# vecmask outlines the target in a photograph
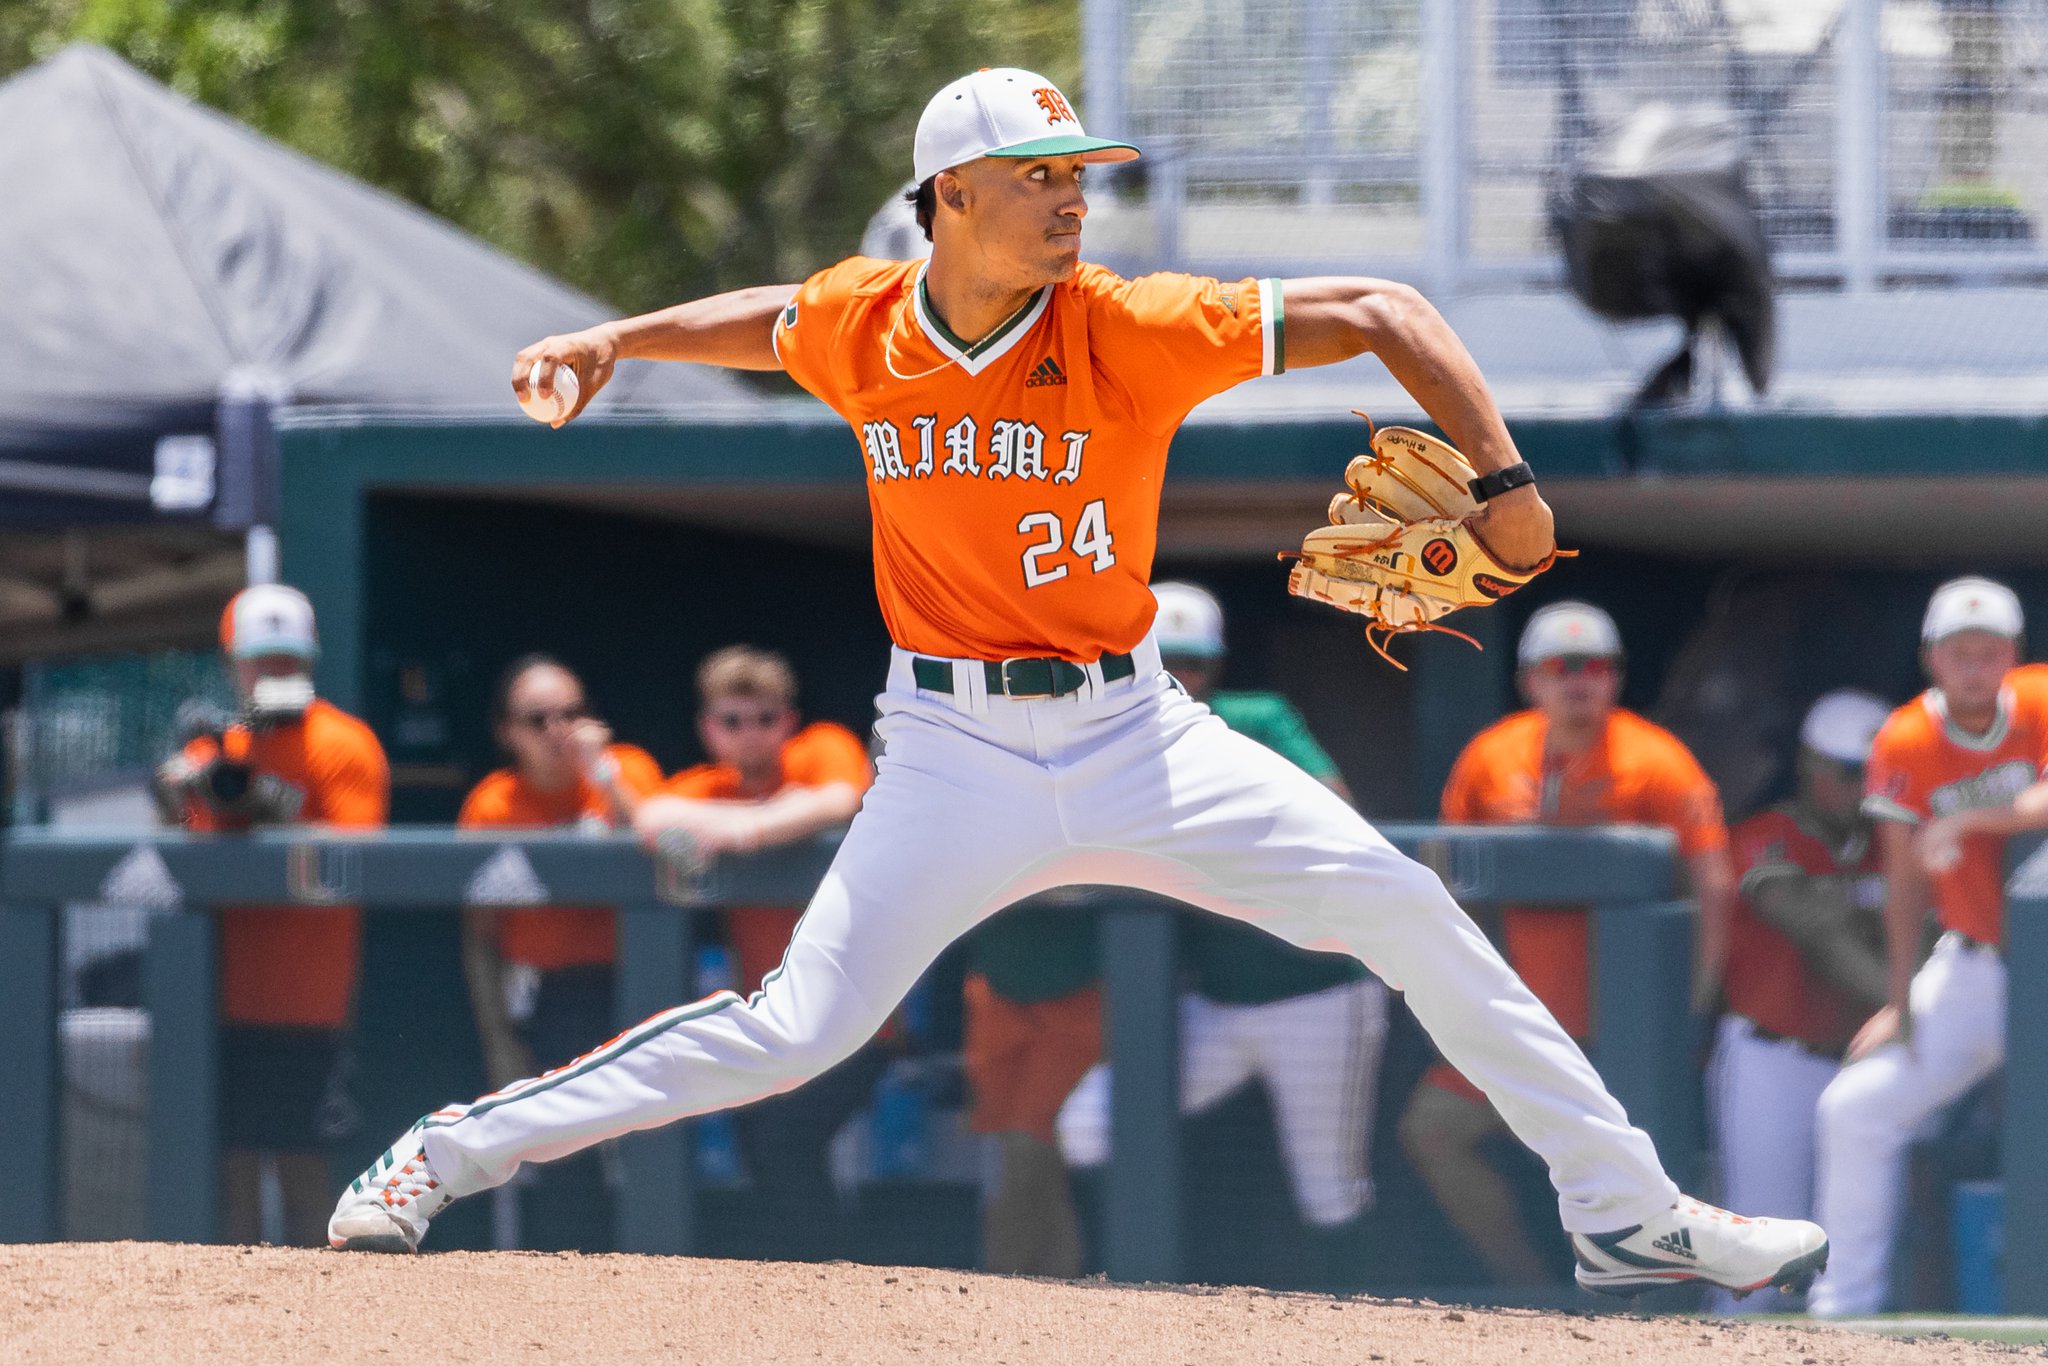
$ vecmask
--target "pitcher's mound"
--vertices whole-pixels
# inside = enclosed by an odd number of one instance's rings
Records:
[[[267,1363],[328,1360],[414,1362],[529,1360],[538,1363],[704,1362],[1165,1363],[1424,1363],[1721,1366],[1755,1360],[1824,1366],[1990,1362],[2002,1349],[1950,1341],[1896,1341],[1813,1328],[1481,1310],[1245,1290],[1046,1282],[945,1271],[628,1256],[467,1253],[389,1257],[285,1249],[118,1243],[0,1246],[0,1362]]]

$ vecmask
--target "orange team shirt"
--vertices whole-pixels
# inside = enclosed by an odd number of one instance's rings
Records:
[[[830,722],[813,722],[785,743],[781,756],[783,787],[817,788],[845,783],[864,793],[873,782],[873,769],[866,747],[852,731]],[[744,995],[758,989],[764,976],[781,962],[802,910],[777,907],[730,908],[726,919],[728,939],[736,964],[739,989]],[[722,764],[703,764],[675,775],[661,790],[666,795],[703,800],[738,800],[741,778],[737,768]]]
[[[1097,265],[1081,264],[1074,279],[1044,288],[1010,322],[970,348],[933,313],[923,288],[924,264],[853,257],[811,277],[777,319],[772,337],[787,373],[849,422],[861,439],[868,475],[878,599],[891,637],[901,648],[933,656],[990,659],[1049,655],[1084,662],[1134,647],[1150,627],[1156,607],[1148,586],[1169,440],[1187,413],[1200,402],[1246,379],[1284,369],[1284,331],[1280,282],[1249,279],[1235,283],[1166,273],[1128,281]]]
[[[1544,755],[1547,722],[1539,710],[1515,712],[1473,738],[1459,757],[1442,796],[1442,818],[1449,823],[1587,825],[1619,823],[1664,826],[1676,831],[1680,853],[1688,856],[1728,846],[1717,790],[1683,743],[1666,730],[1627,710],[1613,711],[1603,736],[1590,750],[1561,767],[1546,769]],[[1589,917],[1583,909],[1540,909],[1510,906],[1503,909],[1505,946],[1509,961],[1570,1035],[1583,1040],[1590,1032],[1590,968]]]
[[[1929,689],[1895,711],[1877,735],[1867,769],[1865,811],[1874,818],[1915,824],[1970,808],[2005,806],[2038,779],[2048,755],[2048,667],[2030,665],[2008,675],[1992,730],[1983,736],[1965,736],[1950,726],[1939,689]],[[1932,879],[1935,908],[1942,926],[1985,944],[2002,945],[2004,909],[2004,839],[1975,834],[1964,839],[1958,864]]]
[[[500,910],[497,920],[499,953],[504,960],[543,970],[611,963],[615,956],[616,937],[614,912],[606,907],[538,907]],[[465,800],[455,823],[463,829],[543,828],[581,825],[588,820],[601,829],[609,825],[610,805],[602,791],[579,776],[575,785],[553,792],[538,789],[510,768],[494,771],[477,784]],[[608,745],[606,752],[617,763],[620,786],[637,798],[658,790],[664,778],[658,763],[645,751],[632,745]]]
[[[1834,848],[1801,824],[1790,803],[1756,814],[1733,829],[1732,840],[1741,882],[1731,919],[1725,986],[1727,1009],[1772,1034],[1801,1041],[1834,1054],[1844,1049],[1866,1016],[1845,993],[1808,967],[1805,957],[1790,938],[1759,915],[1750,898],[1767,879],[1789,872],[1844,880],[1852,903],[1875,920],[1883,904],[1884,880],[1874,841],[1860,831],[1846,847]]]
[[[347,1023],[360,964],[360,910],[355,907],[279,907],[237,906],[221,909],[221,1016],[231,1024],[333,1028]],[[323,700],[315,700],[299,721],[254,732],[243,726],[231,727],[221,740],[229,758],[281,779],[304,793],[299,821],[345,828],[379,828],[388,822],[390,784],[388,766],[380,743],[367,725]],[[202,803],[187,801],[186,828],[201,831],[239,830]],[[192,740],[184,754],[195,762],[207,762],[218,750],[211,737]]]

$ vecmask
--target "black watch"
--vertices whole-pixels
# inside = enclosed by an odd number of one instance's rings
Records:
[[[1469,480],[1468,487],[1474,498],[1482,503],[1521,486],[1533,484],[1536,480],[1533,472],[1524,460],[1503,469]]]

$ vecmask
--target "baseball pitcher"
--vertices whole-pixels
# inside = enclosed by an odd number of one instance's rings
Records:
[[[1384,630],[1419,628],[1476,593],[1498,597],[1553,556],[1551,518],[1469,353],[1426,299],[1407,285],[1360,278],[1214,280],[1165,274],[1130,281],[1079,259],[1089,165],[1137,157],[1130,145],[1087,135],[1060,90],[1034,73],[1004,67],[966,75],[932,97],[914,137],[917,216],[934,241],[928,263],[849,258],[797,285],[746,289],[535,343],[514,359],[515,391],[548,390],[559,367],[573,367],[585,404],[624,356],[787,371],[857,432],[870,500],[878,598],[895,646],[878,706],[878,776],[776,972],[748,997],[725,993],[657,1015],[562,1069],[429,1114],[345,1191],[329,1227],[336,1248],[412,1250],[444,1204],[604,1139],[794,1089],[861,1046],[944,946],[1007,903],[1064,883],[1128,884],[1254,924],[1298,946],[1351,953],[1400,990],[1441,1049],[1549,1166],[1587,1285],[1622,1293],[1693,1278],[1737,1288],[1802,1282],[1826,1261],[1826,1237],[1810,1222],[1744,1221],[1684,1199],[1588,1063],[1426,868],[1403,857],[1337,796],[1182,693],[1161,669],[1149,586],[1168,443],[1192,407],[1243,380],[1373,352],[1467,458],[1474,473],[1445,518],[1422,518],[1371,488],[1369,468],[1293,577],[1299,592],[1375,613]],[[1441,443],[1391,450],[1386,465],[1416,458],[1449,472]]]

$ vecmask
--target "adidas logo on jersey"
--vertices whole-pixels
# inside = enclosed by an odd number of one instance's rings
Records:
[[[1698,1260],[1693,1249],[1688,1229],[1681,1227],[1673,1233],[1654,1241],[1652,1247],[1659,1251],[1693,1260]]]
[[[1025,387],[1040,387],[1054,385],[1066,385],[1067,377],[1052,357],[1048,356],[1043,359],[1032,371],[1025,381]]]

